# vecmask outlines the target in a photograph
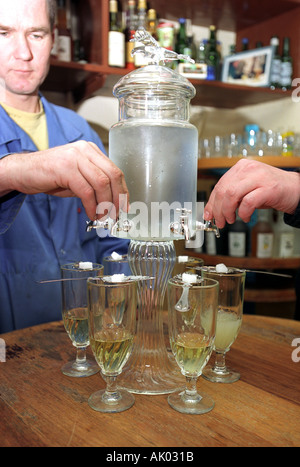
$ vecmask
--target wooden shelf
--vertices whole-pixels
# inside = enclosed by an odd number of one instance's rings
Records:
[[[290,26],[289,18],[297,23],[300,13],[300,0],[281,0],[277,2],[266,0],[262,3],[257,0],[249,0],[245,3],[238,0],[229,0],[225,3],[221,0],[212,0],[208,2],[201,2],[197,0],[186,0],[183,11],[182,1],[152,0],[151,7],[156,9],[160,17],[176,20],[184,14],[186,18],[192,18],[194,25],[208,26],[214,23],[218,29],[229,30],[242,34],[247,30],[247,37],[252,40],[251,30],[255,30],[257,24],[262,25],[260,30],[254,33],[254,39],[273,30],[289,36],[292,31],[291,42],[295,48],[294,54],[295,76],[297,76],[298,50],[297,45],[300,39],[297,35],[298,27]],[[49,75],[41,90],[64,92],[72,92],[75,103],[91,95],[103,86],[108,75],[124,75],[130,71],[126,69],[110,68],[108,64],[109,0],[82,0],[77,2],[78,16],[84,19],[80,25],[80,34],[90,63],[86,64],[60,62],[52,60]],[[197,93],[192,105],[210,106],[229,109],[241,106],[267,102],[291,96],[291,91],[271,90],[267,88],[256,88],[234,85],[226,83],[191,80],[196,88]],[[273,18],[276,22],[269,25],[268,21]],[[268,27],[262,26],[268,22]],[[283,15],[284,19],[278,23]]]
[[[77,62],[64,62],[52,59],[49,74],[41,90],[61,92],[72,92],[75,102],[85,98],[102,87],[108,75],[118,75],[122,76],[133,70],[125,68],[119,68],[93,63],[82,64]],[[210,106],[214,107],[231,109],[247,105],[252,105],[290,97],[293,91],[272,90],[268,88],[256,88],[234,85],[217,81],[210,81],[190,80],[196,89],[196,97],[191,101],[192,105]]]
[[[73,96],[74,102],[78,102],[83,99],[89,97],[94,92],[98,91],[103,86],[108,75],[124,75],[129,72],[127,69],[116,68],[92,63],[82,64],[75,62],[64,62],[53,59],[51,59],[51,64],[50,71],[46,80],[41,89],[47,91],[63,92],[64,93],[71,92]]]
[[[214,266],[222,263],[232,267],[248,269],[259,270],[276,270],[287,269],[292,270],[300,268],[300,257],[286,258],[267,258],[263,259],[254,257],[247,257],[241,258],[225,256],[218,255],[214,256],[209,255],[200,253],[192,252],[188,249],[186,249],[183,254],[187,255],[201,258],[204,260],[204,264]]]
[[[278,289],[249,289],[245,288],[245,294],[244,298],[245,302],[260,303],[279,303],[296,302],[296,293],[294,288]]]
[[[191,101],[192,105],[197,105],[221,108],[233,109],[238,107],[252,105],[269,102],[280,99],[291,97],[293,91],[284,91],[277,89],[273,90],[266,87],[253,87],[230,84],[219,81],[205,81],[190,79],[191,83],[196,87],[196,97]]]
[[[288,169],[299,168],[300,166],[300,157],[294,157],[272,156],[265,156],[261,157],[257,156],[247,156],[247,160],[256,160],[267,164],[275,167]],[[198,160],[198,170],[223,169],[228,169],[235,165],[235,164],[244,157],[233,157],[232,158],[226,157],[212,157],[207,159],[203,158]]]
[[[279,0],[281,1],[267,0],[262,1],[254,0],[247,0],[246,2],[239,0],[228,0],[225,2],[222,0],[211,0],[207,1],[193,0],[185,0],[184,4],[178,1],[160,0],[151,0],[151,8],[155,8],[161,17],[167,18],[173,20],[178,20],[183,14],[187,18],[192,18],[194,24],[208,27],[214,23],[218,29],[222,29],[230,31],[238,31],[269,19],[291,11],[300,6],[300,0]]]

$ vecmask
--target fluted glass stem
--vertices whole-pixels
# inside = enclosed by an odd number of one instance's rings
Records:
[[[128,253],[128,260],[133,274],[152,277],[153,279],[139,282],[138,298],[137,331],[132,354],[119,379],[119,384],[132,392],[146,394],[163,394],[175,391],[179,385],[184,385],[184,380],[173,357],[168,354],[163,329],[163,303],[168,280],[171,276],[176,258],[174,242],[149,242],[131,241]]]

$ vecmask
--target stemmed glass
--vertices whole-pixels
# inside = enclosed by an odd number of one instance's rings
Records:
[[[89,278],[88,284],[89,331],[91,347],[96,360],[101,369],[103,378],[106,382],[106,389],[98,391],[91,395],[88,401],[91,408],[100,412],[121,412],[130,408],[135,402],[134,396],[126,390],[117,387],[117,376],[121,374],[123,368],[131,354],[136,328],[137,290],[137,282],[126,277],[120,282],[115,282],[115,275],[101,278]]]
[[[76,360],[69,362],[62,367],[62,374],[72,377],[87,377],[99,372],[99,368],[95,361],[87,358],[86,354],[86,350],[89,345],[88,318],[87,299],[87,281],[88,277],[103,276],[103,266],[100,264],[83,262],[81,263],[72,263],[61,266],[62,288],[62,316],[65,329],[73,344],[77,348]]]
[[[191,414],[200,414],[208,412],[214,408],[214,402],[208,395],[197,392],[197,381],[209,359],[212,353],[215,335],[217,306],[218,302],[218,282],[211,279],[202,279],[196,275],[185,274],[173,277],[168,282],[168,305],[169,329],[171,348],[177,363],[186,379],[186,388],[170,395],[167,400],[171,407],[180,412]],[[185,276],[191,276],[192,282],[187,283],[181,278]]]
[[[237,337],[242,324],[245,282],[246,272],[242,270],[231,268],[226,269],[226,272],[217,272],[216,267],[207,267],[202,270],[202,277],[209,278],[219,281],[219,301],[217,317],[216,337],[214,346],[215,354],[215,362],[213,366],[208,365],[203,372],[203,377],[212,382],[229,383],[237,382],[240,378],[240,374],[227,367],[225,362],[226,354],[230,349]]]

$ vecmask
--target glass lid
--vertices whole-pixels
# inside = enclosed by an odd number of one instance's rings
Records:
[[[115,97],[119,97],[121,95],[139,92],[143,92],[147,90],[158,91],[159,93],[178,92],[184,94],[186,98],[191,99],[195,96],[196,92],[194,86],[183,76],[171,69],[165,66],[155,65],[149,65],[142,68],[135,70],[121,78],[115,86],[114,85],[113,93]]]

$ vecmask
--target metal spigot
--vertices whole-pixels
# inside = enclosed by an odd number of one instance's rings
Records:
[[[190,240],[190,236],[189,221],[189,214],[193,213],[192,212],[191,210],[188,210],[184,208],[180,209],[176,209],[176,212],[181,212],[181,214],[179,217],[179,221],[176,221],[170,224],[170,229],[173,234],[178,235],[183,235],[186,241]]]
[[[193,211],[183,208],[181,209],[176,209],[176,211],[182,213],[179,217],[179,221],[174,222],[170,224],[170,229],[173,234],[179,235],[183,235],[186,241],[192,240],[194,238],[197,231],[204,231],[211,232],[211,231],[215,232],[216,237],[220,239],[220,233],[218,227],[215,225],[213,220],[207,221],[203,223],[199,221],[196,221],[195,232],[191,232],[189,226],[189,216]]]
[[[99,219],[92,221],[88,221],[87,223],[86,232],[90,232],[94,229],[102,228],[106,230],[110,230],[112,236],[115,236],[117,232],[118,232],[122,231],[126,233],[129,232],[132,227],[132,222],[126,219],[121,223],[121,221],[117,219],[116,223],[112,218],[108,218],[104,220],[99,220]]]
[[[86,230],[87,232],[91,232],[94,229],[102,228],[106,230],[111,230],[113,227],[112,222],[113,222],[111,218],[106,218],[108,219],[102,220],[97,219],[92,221],[88,221],[87,224]]]
[[[213,220],[209,220],[211,221],[207,221],[204,223],[197,221],[196,222],[196,231],[200,231],[215,232],[216,237],[219,238],[220,238],[220,233],[219,228],[215,225]]]

